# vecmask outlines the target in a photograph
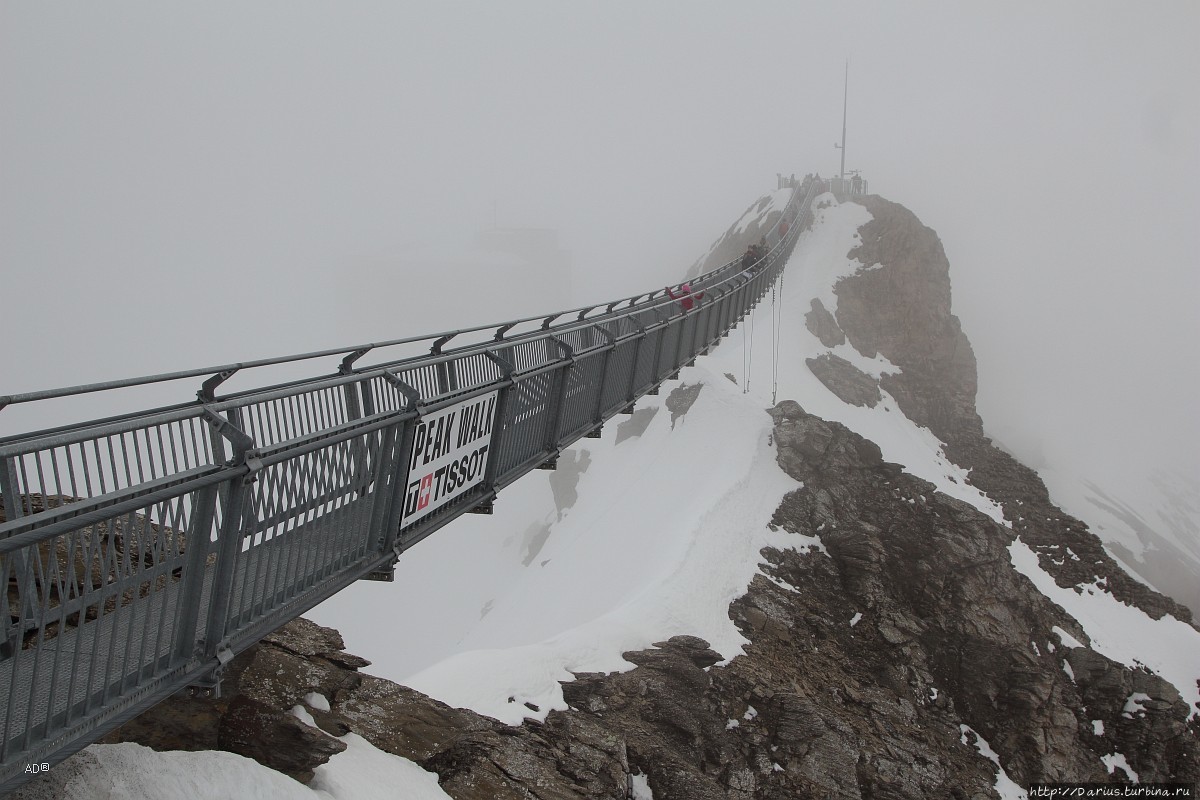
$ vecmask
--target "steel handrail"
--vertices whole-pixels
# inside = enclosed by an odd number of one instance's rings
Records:
[[[647,297],[643,304],[650,304],[661,289],[648,294],[642,293],[611,302],[578,307],[551,314],[540,314],[508,321],[390,340],[253,360],[165,373],[5,395],[0,395],[0,410],[12,405],[84,394],[192,378],[236,373],[245,370],[334,356],[347,356],[362,354],[384,348],[441,339],[449,340],[467,334],[500,329],[509,329],[527,323],[550,320],[571,314],[584,314],[606,306],[610,309],[627,302],[631,303],[626,312],[644,307],[632,305],[640,298]],[[731,266],[731,261],[694,280],[701,281]],[[615,314],[615,310],[611,310],[603,316],[588,318],[591,323]]]

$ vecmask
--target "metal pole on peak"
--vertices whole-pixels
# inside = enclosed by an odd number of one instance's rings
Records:
[[[841,159],[840,178],[845,179],[845,157],[846,135],[847,110],[848,100],[848,58],[845,67],[844,92],[843,123],[842,138],[840,147],[841,155]]]

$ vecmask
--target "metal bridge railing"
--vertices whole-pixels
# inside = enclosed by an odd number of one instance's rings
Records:
[[[0,793],[27,780],[29,765],[59,761],[160,700],[188,686],[217,691],[223,669],[236,652],[360,578],[388,579],[401,553],[464,512],[489,512],[496,492],[535,468],[552,466],[560,452],[669,378],[731,330],[771,288],[805,223],[820,181],[808,178],[782,213],[788,229],[750,276],[733,261],[692,282],[706,296],[689,312],[657,293],[529,320],[402,341],[434,342],[428,355],[359,368],[354,365],[372,346],[4,398],[13,403],[185,377],[208,376],[196,402],[0,440],[0,575],[9,609],[0,625]],[[338,374],[219,397],[215,391],[232,370],[319,356],[343,356]],[[492,336],[446,351],[450,339],[483,332]],[[518,325],[541,321],[535,330],[513,334]]]

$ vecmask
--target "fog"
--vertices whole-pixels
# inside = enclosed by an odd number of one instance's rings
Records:
[[[1153,462],[1183,463],[1200,440],[1192,414],[1200,378],[1196,360],[1200,189],[1200,7],[1193,2],[1117,3],[571,3],[518,1],[505,3],[209,2],[4,3],[0,8],[0,329],[5,349],[0,394],[387,339],[609,299],[673,282],[779,174],[838,171],[844,64],[850,59],[847,169],[861,169],[872,191],[909,207],[940,234],[951,263],[955,307],[980,359],[980,408],[989,429],[1030,462],[1044,457],[1118,474],[1142,472]],[[504,261],[476,258],[475,236],[494,228],[551,228],[570,257],[569,281],[506,280]],[[0,411],[0,430],[10,432],[23,411]],[[170,388],[183,401],[197,386]]]

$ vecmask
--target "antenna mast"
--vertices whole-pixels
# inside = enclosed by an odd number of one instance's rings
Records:
[[[843,119],[843,127],[841,144],[840,148],[841,154],[841,165],[840,176],[843,180],[845,176],[845,157],[846,135],[847,108],[848,100],[848,58],[845,67],[844,96]]]

